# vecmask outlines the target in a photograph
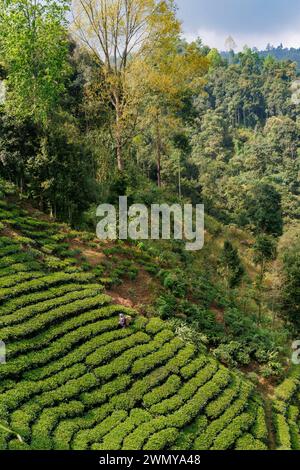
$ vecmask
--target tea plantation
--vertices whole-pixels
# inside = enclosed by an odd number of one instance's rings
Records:
[[[275,429],[276,447],[287,449],[300,449],[298,413],[299,384],[297,376],[292,376],[276,389],[276,396],[267,415],[264,403],[253,384],[245,380],[242,374],[227,369],[208,354],[200,354],[195,344],[183,342],[168,324],[158,318],[146,318],[137,315],[130,309],[114,304],[92,272],[84,272],[65,245],[64,227],[33,216],[3,196],[0,206],[1,229],[0,238],[0,338],[6,345],[6,364],[0,364],[0,449],[35,449],[154,450],[167,449],[186,450],[267,449],[270,444],[270,435]],[[118,316],[121,312],[131,316],[133,321],[127,329],[119,329]]]

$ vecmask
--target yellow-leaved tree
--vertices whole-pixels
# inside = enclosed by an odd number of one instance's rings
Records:
[[[113,137],[117,166],[121,172],[124,168],[124,149],[134,134],[140,110],[140,105],[145,83],[144,79],[149,70],[147,64],[150,56],[159,57],[161,48],[166,50],[165,44],[172,43],[178,36],[180,32],[180,23],[176,18],[176,8],[172,0],[73,0],[73,32],[84,46],[90,50],[98,62],[102,83],[102,99],[99,105],[109,103],[114,115],[110,130]]]

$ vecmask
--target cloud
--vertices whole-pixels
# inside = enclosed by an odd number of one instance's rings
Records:
[[[199,34],[209,45],[223,48],[226,37],[231,34],[241,48],[245,43],[250,46],[265,47],[268,42],[275,44],[282,42],[288,46],[300,47],[300,0],[290,0],[286,3],[282,0],[176,0],[179,7],[179,16],[183,21],[183,26],[187,37],[195,37]]]

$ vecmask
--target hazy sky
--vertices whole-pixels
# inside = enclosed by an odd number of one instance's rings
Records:
[[[240,49],[246,44],[251,47],[265,48],[268,42],[276,46],[282,42],[286,47],[300,47],[300,0],[178,0],[176,2],[179,8],[179,16],[183,21],[183,27],[186,35],[189,39],[200,36],[208,46],[224,49],[225,39],[231,34]]]

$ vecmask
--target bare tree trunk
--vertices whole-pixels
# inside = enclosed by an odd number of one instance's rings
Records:
[[[117,162],[118,170],[123,173],[124,167],[122,155],[122,147],[119,136],[117,136],[116,139],[116,146]]]
[[[262,262],[259,277],[258,296],[258,324],[261,324],[262,318],[262,308],[263,292],[263,288],[265,273],[265,264],[263,260]]]
[[[124,167],[124,163],[123,161],[122,148],[121,117],[120,102],[118,94],[116,92],[115,97],[115,101],[116,123],[115,135],[116,143],[116,150],[117,162],[118,170],[123,173]]]
[[[179,159],[178,176],[178,191],[179,197],[181,200],[182,195],[181,184],[181,164],[180,153],[179,155]]]
[[[159,119],[157,116],[157,125],[156,127],[157,139],[156,145],[157,149],[157,184],[160,189],[161,185],[161,140],[159,124]]]

